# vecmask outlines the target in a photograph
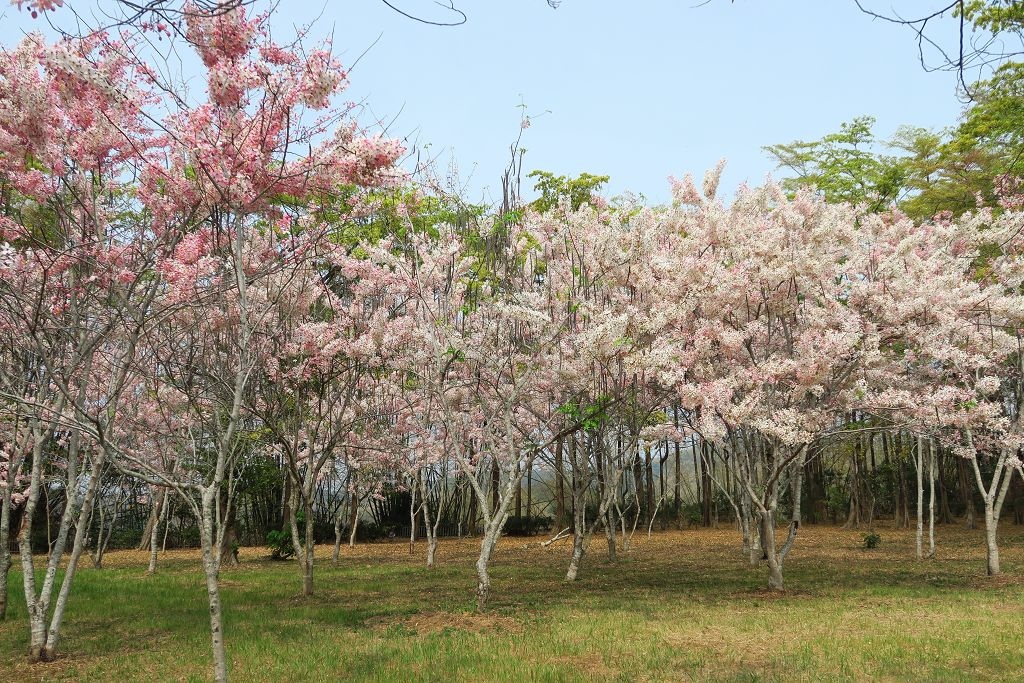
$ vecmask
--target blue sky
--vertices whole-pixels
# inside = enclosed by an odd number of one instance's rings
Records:
[[[523,138],[526,170],[540,168],[561,174],[598,173],[611,175],[610,192],[634,191],[656,202],[668,199],[668,175],[699,174],[723,157],[729,161],[722,186],[729,191],[742,181],[759,184],[774,166],[761,148],[768,144],[820,137],[856,115],[869,114],[877,118],[876,133],[887,138],[902,123],[938,128],[953,124],[961,110],[952,73],[925,73],[919,65],[913,36],[906,29],[876,21],[858,11],[853,0],[716,0],[695,8],[700,0],[564,0],[556,11],[543,0],[454,0],[469,18],[465,25],[449,28],[427,26],[402,17],[378,0],[282,0],[275,24],[286,37],[291,25],[316,21],[310,37],[333,34],[336,51],[347,66],[365,52],[352,72],[347,98],[368,104],[365,120],[387,120],[391,134],[407,138],[444,167],[454,159],[471,200],[500,195],[499,178],[518,130],[522,103],[535,120]],[[0,25],[0,37],[6,46],[39,24],[11,7]],[[433,19],[447,16],[431,0],[391,0],[397,7]],[[905,9],[928,5],[919,1],[902,3]],[[79,8],[89,3],[69,0]]]

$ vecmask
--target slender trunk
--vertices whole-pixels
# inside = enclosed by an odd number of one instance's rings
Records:
[[[153,528],[159,525],[159,521],[162,513],[163,500],[167,493],[166,489],[158,487],[153,496],[153,505],[145,527],[141,536],[139,544],[136,549],[140,551],[149,550],[151,547],[152,541],[155,537],[152,532]]]
[[[515,491],[514,505],[515,509],[515,517],[522,519],[522,486],[518,486]]]
[[[410,521],[409,554],[412,555],[415,551],[415,546],[417,526],[417,508],[416,506],[418,485],[414,482],[410,492]]]
[[[305,531],[304,529],[305,542],[303,546],[300,550],[305,556],[305,561],[303,564],[303,596],[309,596],[313,594],[313,579],[315,552],[315,522],[310,495],[307,499],[306,508]]]
[[[150,554],[147,574],[155,574],[157,563],[158,546],[157,541],[161,524],[163,524],[166,530],[167,523],[166,519],[169,506],[168,493],[164,490],[164,495],[159,498],[160,514],[155,523],[150,530],[149,549]]]
[[[1009,463],[1010,452],[1003,450],[996,461],[990,485],[986,488],[978,462],[977,450],[970,459],[975,476],[976,483],[982,494],[984,502],[984,515],[986,531],[987,561],[987,572],[991,577],[1000,574],[999,552],[997,542],[997,533],[1000,513],[1015,470]],[[966,434],[969,446],[974,451],[973,439],[970,429],[966,429]]]
[[[952,512],[950,507],[946,474],[948,460],[940,448],[936,454],[937,462],[936,466],[938,475],[939,507],[939,512],[938,523],[943,524],[951,524],[953,520]]]
[[[211,486],[202,495],[203,517],[201,524],[201,536],[203,564],[205,574],[210,617],[211,637],[215,682],[222,683],[227,682],[227,659],[223,636],[222,613],[219,585],[220,553],[214,549],[215,539],[214,506],[218,498],[215,489]]]
[[[238,565],[238,532],[236,520],[236,508],[228,499],[228,495],[225,490],[219,498],[220,512],[220,518],[223,531],[220,536],[219,550],[220,556],[220,564]]]
[[[72,548],[54,607],[46,637],[44,661],[53,661],[56,657],[56,649],[73,579],[81,556],[85,549],[89,515],[92,502],[99,487],[99,482],[105,459],[105,451],[100,447],[94,455],[89,484],[79,510]]]
[[[923,451],[924,437],[919,435],[917,441],[917,447],[915,457],[917,492],[917,506],[916,510],[917,514],[916,539],[916,555],[919,560],[923,557]]]
[[[349,547],[354,547],[356,536],[358,521],[359,498],[355,488],[353,488],[350,501],[349,520],[349,528],[350,532],[349,537]]]
[[[481,550],[476,565],[478,582],[477,591],[477,605],[478,611],[483,611],[490,591],[489,562],[501,533],[501,525],[492,523],[486,526],[481,545]]]
[[[357,515],[353,517],[349,539],[349,547],[354,547],[357,536],[357,528],[359,519]]]
[[[848,489],[849,499],[848,516],[843,528],[848,529],[859,528],[861,524],[861,512],[864,504],[861,498],[861,473],[860,460],[861,440],[859,436],[854,438],[849,463],[849,480]]]
[[[985,504],[985,523],[987,558],[987,575],[994,576],[1001,574],[1000,566],[999,551],[997,542],[998,514],[994,509],[993,501],[987,500]]]
[[[614,563],[617,561],[616,548],[616,527],[614,507],[610,505],[604,517],[603,524],[605,530],[608,552],[609,562]]]
[[[529,533],[533,533],[533,521],[532,510],[533,506],[532,491],[532,467],[526,471],[526,502],[525,513],[527,521],[527,528]]]
[[[652,522],[654,517],[655,497],[655,492],[652,453],[652,448],[649,444],[644,450],[645,454],[644,462],[645,468],[645,506],[649,523]]]
[[[573,536],[573,543],[571,557],[565,579],[565,581],[570,582],[575,581],[585,552],[585,535],[583,530],[585,523],[582,514],[576,514]]]
[[[784,589],[782,569],[782,564],[776,551],[776,545],[774,523],[774,509],[766,513],[759,514],[760,535],[764,553],[764,557],[767,561],[769,572],[768,588],[771,590],[780,591]]]
[[[586,483],[588,479],[585,472],[577,458],[576,436],[570,436],[568,452],[572,474],[571,486],[572,490],[573,536],[573,548],[570,561],[565,580],[568,582],[575,581],[586,549],[585,539],[586,535],[585,502]]]
[[[958,473],[960,480],[960,485],[964,501],[965,511],[965,524],[968,529],[973,529],[977,528],[975,507],[973,493],[973,487],[970,483],[970,477],[968,471],[968,464],[964,458],[957,458]]]
[[[427,544],[427,548],[426,563],[428,568],[433,568],[435,564],[435,556],[437,545],[437,527],[440,517],[440,509],[436,519],[432,519],[426,487],[426,485],[421,475],[418,482],[421,489],[422,507]],[[439,501],[439,508],[443,506]]]
[[[683,513],[681,497],[681,449],[679,441],[675,441],[674,445],[675,465],[674,490],[674,503],[677,520],[677,528],[682,531],[683,525]],[[678,424],[678,419],[676,416],[676,421]]]
[[[12,559],[10,549],[10,527],[12,508],[12,494],[10,482],[2,491],[2,501],[0,501],[0,621],[6,620],[6,616],[8,600],[8,585],[9,571],[12,565]]]
[[[714,513],[715,515],[712,485],[712,472],[714,460],[714,452],[709,443],[702,441],[701,447],[704,457],[702,461],[702,488],[703,492],[702,497],[703,508],[702,513],[702,526],[707,527],[711,527],[715,525]]]
[[[563,449],[563,439],[559,438],[555,444],[555,450],[554,459],[556,491],[555,510],[556,528],[564,528],[565,524],[565,503]]]
[[[740,494],[741,499],[740,508],[740,518],[739,522],[744,550],[749,556],[749,561],[751,565],[757,565],[763,558],[763,552],[760,539],[760,527],[755,528],[756,533],[752,533],[752,520],[750,500],[749,496],[745,491]]]
[[[499,506],[500,488],[500,471],[497,459],[492,461],[491,478],[491,510],[497,510]]]
[[[936,457],[934,440],[930,438],[929,443],[929,520],[928,524],[929,542],[929,550],[928,557],[931,558],[935,556],[935,479]]]
[[[332,556],[332,564],[336,566],[338,564],[340,556],[340,549],[342,541],[341,524],[341,510],[339,509],[334,516],[334,544]]]

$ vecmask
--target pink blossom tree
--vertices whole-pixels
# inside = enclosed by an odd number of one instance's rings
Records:
[[[38,35],[30,35],[14,48],[0,54],[0,168],[8,210],[0,226],[0,324],[6,336],[4,398],[23,426],[14,433],[13,471],[28,458],[31,464],[19,542],[30,628],[30,658],[47,661],[54,657],[66,606],[86,536],[88,517],[107,453],[94,436],[114,424],[149,307],[158,287],[147,275],[174,241],[173,234],[139,229],[140,207],[128,189],[129,180],[150,165],[150,155],[157,144],[144,115],[148,74],[125,56],[126,44],[100,35],[47,47]],[[41,585],[37,585],[30,531],[38,506],[44,471],[53,463],[61,466],[66,501]],[[67,569],[59,581],[57,571],[71,539]]]
[[[677,241],[676,265],[661,291],[677,321],[674,334],[678,357],[692,359],[684,371],[666,369],[694,430],[733,459],[742,502],[738,510],[754,514],[750,545],[769,566],[769,589],[783,589],[782,566],[799,529],[802,475],[809,448],[836,428],[836,416],[842,411],[847,390],[855,381],[862,365],[872,360],[872,344],[856,311],[847,305],[851,282],[856,281],[857,213],[849,206],[827,204],[803,192],[790,199],[776,184],[755,190],[742,188],[728,207],[715,198],[721,166],[706,175],[702,192],[688,178],[673,187],[674,204],[666,218],[684,238]],[[780,499],[788,489],[790,509],[789,533],[780,548],[774,532]]]
[[[1024,216],[1013,210],[996,215],[985,209],[953,221],[944,215],[919,226],[902,216],[872,216],[864,221],[866,264],[851,301],[878,331],[882,361],[860,390],[860,401],[869,409],[922,435],[918,442],[919,480],[925,439],[939,439],[970,462],[984,504],[989,575],[1000,571],[996,537],[999,515],[1014,471],[1020,471],[1021,339],[1024,305],[1021,295],[1020,229]],[[994,471],[986,483],[978,461],[988,458]],[[921,557],[921,512],[919,483],[918,553]]]
[[[52,433],[66,452],[68,503],[40,596],[36,597],[28,532],[38,498],[44,458],[34,456],[21,545],[32,628],[32,657],[51,659],[102,464],[113,453],[120,468],[156,485],[176,487],[190,494],[200,525],[211,615],[216,678],[226,679],[217,576],[221,564],[215,541],[223,535],[221,497],[226,486],[230,511],[233,465],[239,456],[245,401],[274,331],[265,327],[299,264],[315,256],[328,231],[317,212],[341,185],[370,186],[390,182],[399,145],[364,135],[330,101],[346,84],[346,75],[326,46],[306,52],[274,44],[266,34],[266,16],[250,18],[242,8],[216,13],[190,6],[185,40],[199,55],[206,74],[207,100],[194,104],[159,80],[133,44],[97,34],[47,47],[34,35],[3,55],[0,106],[1,173],[26,206],[19,220],[4,219],[3,298],[4,328],[19,331],[27,350],[45,370],[43,387],[53,400],[39,401],[14,392],[5,397],[33,412],[33,453],[41,453]],[[140,435],[118,408],[128,386],[192,413],[173,471],[166,459],[142,457]],[[72,558],[50,618],[49,600],[67,533],[76,528]],[[143,353],[138,348],[143,337],[151,344]],[[282,206],[298,217],[293,223]]]

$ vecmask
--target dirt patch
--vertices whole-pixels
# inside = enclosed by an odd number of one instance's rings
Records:
[[[411,615],[384,615],[370,618],[364,622],[371,630],[383,631],[394,625],[398,625],[419,635],[427,635],[441,632],[447,629],[459,630],[474,633],[498,632],[519,634],[523,632],[523,626],[511,617],[487,613],[474,613],[424,612]]]
[[[1010,587],[1024,586],[1024,576],[1004,573],[996,576],[978,575],[969,582],[972,588],[984,590],[987,589],[996,589]]]
[[[782,591],[765,588],[736,591],[729,594],[731,598],[738,599],[747,599],[757,601],[768,601],[790,599],[806,599],[815,597],[811,591],[788,588]]]
[[[619,672],[606,664],[601,654],[596,653],[576,655],[566,655],[553,657],[547,660],[551,664],[568,668],[578,673],[585,674],[584,678],[612,678],[618,676]]]

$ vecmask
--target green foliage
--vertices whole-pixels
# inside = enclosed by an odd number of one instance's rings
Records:
[[[267,532],[266,539],[267,544],[271,551],[271,557],[275,560],[285,560],[294,556],[296,551],[290,531],[280,530],[272,530]]]
[[[955,216],[977,208],[979,200],[986,206],[996,206],[995,179],[1003,175],[1024,176],[1024,62],[1009,62],[999,67],[990,79],[975,84],[973,102],[964,112],[960,123],[950,131],[938,132],[911,126],[900,127],[889,141],[878,141],[872,131],[874,118],[863,116],[841,125],[840,130],[813,141],[798,141],[764,147],[770,156],[790,174],[782,183],[791,191],[803,185],[814,186],[828,201],[863,203],[872,211],[886,210],[895,202],[904,213],[917,220],[927,220],[941,212],[949,212]]]
[[[701,506],[697,501],[690,503],[685,503],[680,506],[682,510],[676,511],[676,516],[681,519],[689,527],[697,527],[701,525],[703,521],[703,512]]]
[[[825,485],[825,505],[827,513],[833,520],[845,516],[849,509],[850,501],[848,488],[844,474],[827,468],[824,473]]]
[[[559,406],[557,410],[570,418],[573,422],[578,423],[581,430],[585,432],[594,432],[608,419],[609,415],[607,411],[611,401],[609,396],[598,396],[593,403],[585,404],[579,404],[569,401]]]
[[[296,551],[290,530],[287,529],[283,530],[272,530],[267,532],[266,539],[267,544],[271,551],[271,557],[275,560],[284,560],[293,557]],[[300,534],[306,520],[304,511],[300,510],[296,515],[296,522],[300,529]]]
[[[813,186],[830,202],[866,203],[873,211],[883,209],[897,199],[905,186],[906,170],[898,158],[879,154],[876,150],[878,145],[872,130],[875,119],[869,116],[862,116],[841,124],[840,130],[815,141],[796,141],[786,144],[771,145],[764,148],[780,167],[787,169],[793,175],[782,182],[789,191],[804,186]]]
[[[910,188],[909,196],[901,208],[912,217],[923,220],[941,211],[948,211],[955,215],[976,209],[979,197],[985,205],[993,206],[996,202],[994,180],[1002,174],[1021,175],[1024,171],[1024,63],[1010,62],[999,67],[990,79],[975,84],[973,88],[973,103],[964,111],[960,124],[945,135],[928,134],[918,129],[906,129],[892,143],[907,153],[906,162]]]
[[[877,532],[870,532],[863,535],[863,547],[866,549],[874,549],[880,546],[882,538]]]
[[[608,175],[593,175],[589,173],[583,173],[573,179],[567,176],[557,176],[551,172],[540,170],[533,170],[527,177],[537,179],[533,188],[542,195],[530,205],[536,210],[542,212],[550,211],[558,206],[565,200],[569,203],[571,210],[576,211],[585,203],[590,203],[593,196],[601,191],[610,179]]]
[[[1005,32],[1021,32],[1024,28],[1024,6],[1017,0],[965,0],[961,7],[964,18],[976,27],[994,34]]]

